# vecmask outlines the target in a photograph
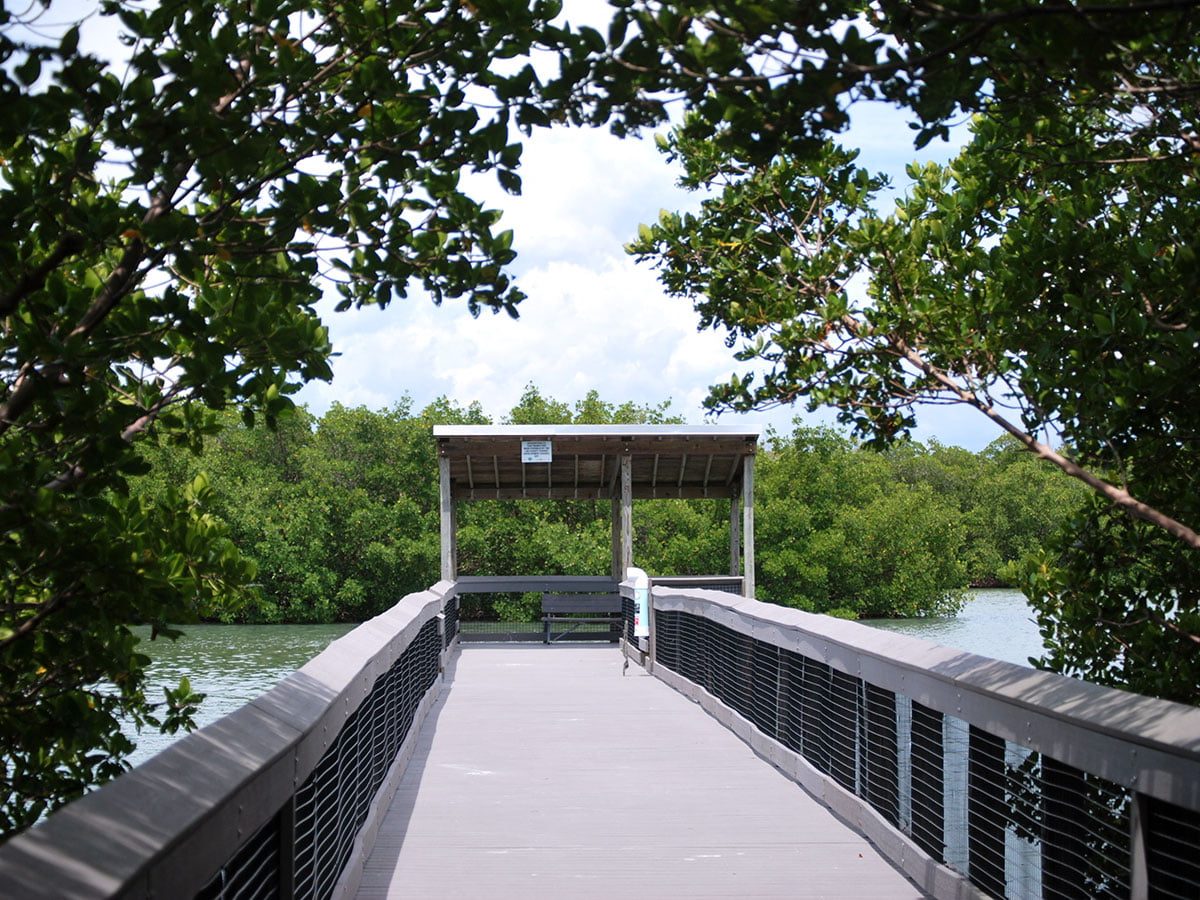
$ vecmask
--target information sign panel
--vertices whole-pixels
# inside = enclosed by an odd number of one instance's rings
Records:
[[[532,440],[530,441],[522,441],[522,464],[539,463],[552,463],[552,442],[547,440]]]

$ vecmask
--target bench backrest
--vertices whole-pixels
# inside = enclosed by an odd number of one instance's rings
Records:
[[[543,594],[541,608],[544,614],[562,614],[573,613],[614,614],[622,612],[622,598],[616,594]]]

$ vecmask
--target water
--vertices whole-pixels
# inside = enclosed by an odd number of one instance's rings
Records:
[[[1041,656],[1044,646],[1026,599],[1021,592],[1009,589],[977,589],[969,592],[969,598],[958,616],[910,619],[882,619],[864,620],[863,624],[904,633],[950,647],[1028,666],[1030,656]]]
[[[149,641],[149,627],[133,629],[143,639],[138,648],[152,658],[146,694],[152,701],[161,700],[163,686],[176,687],[181,676],[188,676],[194,691],[207,695],[195,719],[198,728],[211,723],[254,699],[322,651],[329,643],[355,627],[351,624],[331,625],[183,625],[185,636],[174,642],[161,639]],[[138,745],[129,760],[135,766],[170,744],[178,737],[148,730],[138,735],[130,728],[126,732]]]

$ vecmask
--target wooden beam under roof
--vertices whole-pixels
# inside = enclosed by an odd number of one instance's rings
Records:
[[[610,438],[563,438],[549,437],[555,449],[567,454],[590,455],[622,453],[627,449],[635,455],[650,455],[657,453],[665,456],[684,453],[714,453],[720,455],[752,455],[755,451],[755,442],[740,439],[736,440],[725,437],[701,438],[680,438],[645,441]],[[439,454],[460,458],[469,453],[476,456],[495,455],[520,458],[521,440],[485,437],[478,440],[469,440],[462,438],[448,438],[439,440]]]
[[[735,457],[736,458],[731,459],[729,471],[725,479],[725,483],[727,486],[731,484],[740,467],[741,460]]]
[[[582,485],[578,488],[560,485],[555,487],[531,486],[524,488],[504,488],[480,487],[472,491],[465,487],[456,488],[453,495],[455,499],[468,501],[522,499],[568,499],[597,500],[612,499],[612,493],[604,487]],[[644,483],[634,483],[632,487],[633,499],[689,499],[726,498],[736,495],[736,490],[720,485],[706,487],[699,485],[662,485],[654,487]]]
[[[616,498],[621,459],[632,461],[632,482],[654,496],[679,496],[682,489],[710,489],[710,496],[730,495],[733,486],[741,481],[742,461],[754,455],[759,434],[758,429],[715,428],[683,426],[514,426],[434,426],[440,458],[449,460],[453,481],[462,488],[457,495],[486,496],[488,492],[522,489],[520,496],[539,496],[529,493],[534,485],[547,488],[569,487],[572,496],[577,489],[582,497],[598,492]],[[555,450],[544,481],[521,462],[521,445],[523,440],[549,440]],[[491,456],[490,483],[480,480],[484,468],[477,459]],[[724,478],[724,489],[713,493],[714,481]],[[610,471],[608,459],[619,461]],[[703,455],[703,465],[692,457]]]

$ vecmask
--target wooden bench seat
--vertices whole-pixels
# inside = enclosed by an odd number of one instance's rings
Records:
[[[623,619],[621,597],[616,594],[547,594],[542,595],[541,609],[544,628],[544,643],[548,644],[566,637],[582,624],[606,624],[610,626],[608,640],[619,641]],[[552,638],[551,627],[555,623],[565,623],[571,626]]]

